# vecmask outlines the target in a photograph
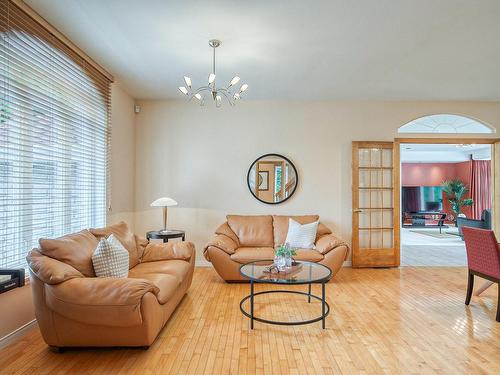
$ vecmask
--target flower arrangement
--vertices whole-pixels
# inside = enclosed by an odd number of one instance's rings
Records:
[[[280,272],[292,266],[292,257],[297,254],[296,248],[291,247],[287,242],[286,244],[278,246],[275,250],[275,257],[274,262]]]
[[[297,253],[297,249],[292,247],[287,243],[283,244],[276,248],[275,252],[275,256],[278,257],[283,257],[290,258],[296,255]]]

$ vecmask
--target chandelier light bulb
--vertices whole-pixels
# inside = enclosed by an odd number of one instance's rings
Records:
[[[235,76],[235,78],[234,76],[230,82],[230,86],[232,86],[236,84],[240,81],[240,77],[239,76]]]
[[[248,86],[248,84],[243,84],[240,89],[240,93],[245,92],[243,91],[247,90]]]
[[[235,100],[239,100],[240,98],[240,97],[239,93],[235,93],[234,96],[233,96]]]
[[[184,76],[184,80],[186,84],[190,89],[192,85],[191,79],[190,77]]]
[[[188,91],[186,87],[182,86],[178,88],[183,94],[188,95]]]
[[[202,97],[199,93],[198,93],[194,95],[195,98],[201,101]]]
[[[216,75],[214,73],[210,73],[208,80],[209,84],[211,84],[215,81]]]

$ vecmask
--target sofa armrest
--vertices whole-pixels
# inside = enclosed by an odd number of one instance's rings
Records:
[[[55,285],[74,278],[84,278],[83,274],[70,265],[68,264],[42,254],[36,249],[29,252],[26,258],[30,269],[33,274],[44,283]]]
[[[140,307],[143,296],[148,293],[152,293],[157,296],[160,290],[150,282],[144,279],[121,278],[117,279],[111,278],[75,278],[55,285],[45,285],[45,296],[47,305],[55,312],[69,319],[88,324],[111,326],[129,326],[140,325],[142,321],[141,311]]]
[[[182,260],[189,261],[193,257],[195,250],[194,244],[191,242],[178,242],[160,243],[150,243],[145,247],[143,256],[141,262],[150,262],[166,260]]]
[[[332,234],[328,234],[320,237],[317,241],[315,245],[316,250],[322,254],[324,255],[326,254],[333,249],[338,247],[341,246],[346,246],[348,249],[348,245],[342,240],[338,238]]]
[[[232,239],[226,235],[218,234],[212,240],[208,242],[204,249],[204,255],[207,260],[209,260],[207,257],[207,251],[209,247],[214,247],[219,249],[225,252],[230,255],[235,253],[235,251],[238,247],[237,243]]]

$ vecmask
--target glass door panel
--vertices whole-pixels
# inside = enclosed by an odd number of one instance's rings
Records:
[[[394,187],[393,142],[353,142],[353,162],[352,166],[353,180],[352,192],[353,202],[353,266],[358,267],[375,266],[396,266],[399,258],[395,256],[398,249],[394,249]]]

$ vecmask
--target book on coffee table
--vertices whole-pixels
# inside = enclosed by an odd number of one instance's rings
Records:
[[[277,272],[273,270],[277,270],[276,266],[274,264],[266,268],[263,272],[267,274],[271,274],[277,276],[288,276],[297,272],[301,270],[303,266],[301,263],[293,261],[291,267],[286,269],[285,270]]]

